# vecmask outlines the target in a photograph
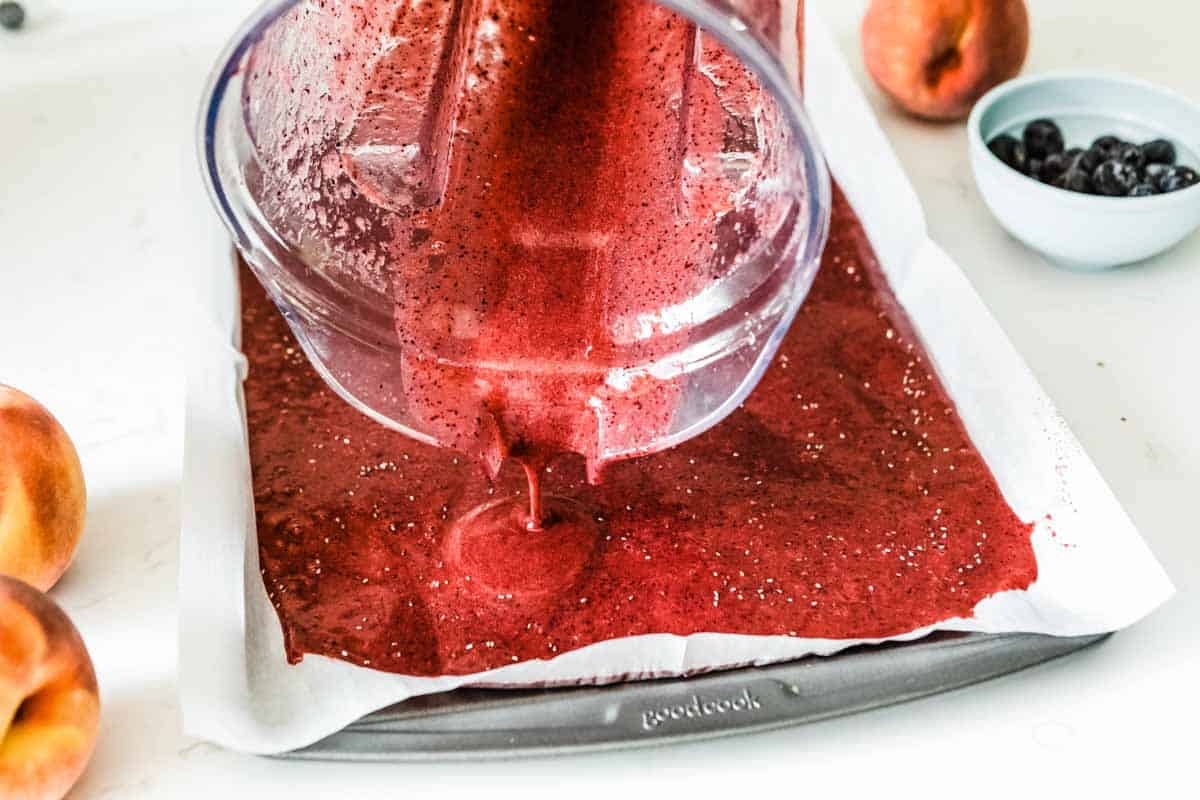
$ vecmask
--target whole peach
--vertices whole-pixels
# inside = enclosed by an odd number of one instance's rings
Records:
[[[86,506],[86,489],[78,455],[72,442],[58,421],[37,401],[16,389],[0,385],[0,574],[16,577],[43,591],[52,587],[67,569],[73,559],[84,525]]]
[[[1018,74],[1026,58],[1029,42],[1029,20],[1024,0],[872,0],[862,25],[862,43],[867,70],[880,88],[902,107],[919,117],[938,120],[963,119],[978,99],[996,85]]]
[[[48,597],[27,584],[10,577],[0,576],[0,797],[10,800],[60,800],[76,783],[91,757],[98,730],[100,705],[97,683],[91,659],[77,630],[62,610]]]

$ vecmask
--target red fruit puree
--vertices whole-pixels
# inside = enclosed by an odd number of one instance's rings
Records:
[[[741,65],[682,18],[641,0],[454,0],[399,8],[393,0],[302,6],[283,39],[255,56],[246,94],[263,168],[261,195],[273,224],[312,251],[317,243],[338,253],[324,269],[344,269],[394,302],[406,411],[448,448],[432,448],[387,430],[351,408],[322,383],[256,282],[243,278],[244,347],[251,363],[246,396],[263,580],[281,621],[290,661],[312,652],[387,671],[419,675],[474,673],[627,635],[712,632],[831,638],[885,637],[962,615],[991,593],[1028,586],[1037,576],[1028,527],[1013,515],[958,420],[847,203],[837,196],[832,239],[817,283],[765,378],[739,410],[707,433],[657,455],[606,464],[598,444],[627,436],[630,448],[663,434],[684,397],[687,375],[613,381],[613,373],[662,362],[691,342],[689,325],[663,325],[662,309],[679,308],[742,268],[746,249],[779,228],[786,203],[768,193],[782,169],[772,138],[773,105]],[[494,500],[522,496],[536,508],[539,482],[551,498],[548,525],[530,530],[505,511],[487,519],[474,510]],[[326,61],[302,48],[315,40],[343,57]]]
[[[471,580],[471,562],[451,566],[445,543],[452,521],[493,497],[523,492],[526,482],[519,466],[509,461],[491,486],[475,465],[453,451],[424,446],[371,422],[333,394],[311,368],[278,313],[249,273],[243,272],[243,346],[252,363],[246,393],[263,581],[281,620],[290,661],[312,652],[387,671],[419,675],[474,673],[633,634],[710,632],[833,638],[887,637],[954,617],[969,617],[976,603],[997,592],[1028,587],[1038,575],[1028,526],[1014,515],[963,427],[903,311],[889,289],[854,212],[838,193],[831,239],[816,283],[768,373],[743,407],[706,434],[657,455],[613,464],[599,486],[587,484],[582,457],[561,458],[543,476],[549,493],[577,500],[595,520],[600,534],[582,553],[556,551],[583,546],[577,538],[496,541],[488,572],[543,591],[515,594]],[[579,574],[561,575],[556,565],[582,557],[587,563]]]
[[[404,392],[437,440],[484,460],[493,473],[510,454],[537,467],[557,451],[582,453],[596,469],[598,443],[622,428],[635,439],[653,438],[668,425],[679,395],[675,382],[644,381],[638,386],[610,389],[609,372],[669,355],[673,341],[639,337],[639,319],[686,300],[713,281],[716,217],[733,209],[729,196],[737,190],[715,169],[702,170],[699,179],[686,180],[684,160],[701,165],[706,154],[720,152],[727,118],[709,81],[692,77],[701,56],[729,58],[720,51],[702,53],[694,25],[644,0],[602,0],[592,3],[529,0],[499,4],[508,12],[500,29],[503,63],[491,64],[461,101],[451,156],[435,207],[397,225],[405,247],[391,260],[398,332],[406,355]],[[411,70],[406,57],[394,68],[401,78]],[[679,108],[663,108],[673,97]]]

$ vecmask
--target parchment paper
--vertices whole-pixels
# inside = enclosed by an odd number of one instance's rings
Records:
[[[196,301],[191,322],[180,588],[180,679],[185,732],[236,750],[275,754],[311,744],[370,712],[412,696],[473,684],[597,683],[625,675],[668,675],[727,665],[772,662],[834,652],[866,641],[700,634],[689,637],[655,635],[603,642],[544,661],[526,662],[475,676],[420,678],[384,674],[311,654],[296,667],[286,664],[280,627],[259,575],[251,480],[241,385],[246,363],[237,348],[239,303],[229,240],[196,190],[196,225],[212,220],[204,247],[193,253]],[[1016,513],[1025,520],[1040,520],[1033,536],[1040,577],[1029,590],[995,595],[976,606],[974,618],[948,620],[935,629],[1082,635],[1116,630],[1138,621],[1172,595],[1171,583],[1081,447],[956,264],[928,236],[919,201],[826,28],[809,11],[806,67],[809,109],[832,170],[864,224],[898,298],[912,318],[968,430]],[[923,628],[896,639],[917,639],[935,628]]]

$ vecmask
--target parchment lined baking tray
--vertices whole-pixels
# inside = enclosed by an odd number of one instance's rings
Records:
[[[689,736],[777,726],[886,704],[973,682],[1070,651],[1097,636],[1132,625],[1166,600],[1174,589],[1087,455],[957,265],[929,238],[921,205],[828,31],[810,13],[807,44],[808,106],[834,176],[865,226],[889,282],[920,334],[967,430],[1017,515],[1032,523],[1039,579],[1026,590],[1002,592],[979,603],[968,617],[950,619],[889,638],[911,643],[864,651],[879,640],[705,634],[628,636],[474,675],[411,676],[386,674],[315,655],[294,666],[286,662],[280,627],[260,577],[241,382],[247,362],[237,348],[238,293],[227,237],[214,220],[211,236],[197,248],[189,380],[180,588],[180,682],[186,732],[246,752],[273,754],[309,748],[337,733],[346,738],[305,751],[305,755],[375,752],[374,757],[542,752],[567,746],[606,747]],[[772,701],[743,718],[702,713],[644,733],[637,727],[647,707],[674,708],[702,685],[725,691],[765,673],[800,688],[803,701]],[[761,667],[675,682],[654,681],[602,689],[559,690],[531,695],[487,692],[481,686],[591,685],[633,675],[677,676],[744,664]],[[951,647],[922,639],[937,631],[977,634]],[[481,739],[461,736],[499,703],[506,711],[488,720]],[[414,702],[363,723],[361,718],[399,702],[432,694],[440,700]],[[1075,641],[989,635],[1030,634],[1085,638]],[[602,697],[604,714],[587,718],[593,697]],[[213,218],[197,195],[197,219]],[[430,716],[430,705],[457,712]],[[981,665],[979,653],[990,653],[991,666]]]

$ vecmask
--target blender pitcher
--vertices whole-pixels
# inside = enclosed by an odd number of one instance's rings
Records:
[[[200,140],[203,169],[213,200],[240,251],[282,312],[315,368],[341,397],[378,422],[428,444],[454,447],[477,458],[494,474],[509,456],[538,468],[556,453],[580,453],[593,480],[608,462],[662,450],[706,430],[734,410],[758,382],[809,289],[827,233],[831,186],[797,90],[797,7],[789,0],[602,0],[586,3],[561,0],[346,0],[328,3],[270,0],[245,24],[222,57],[203,103]]]

